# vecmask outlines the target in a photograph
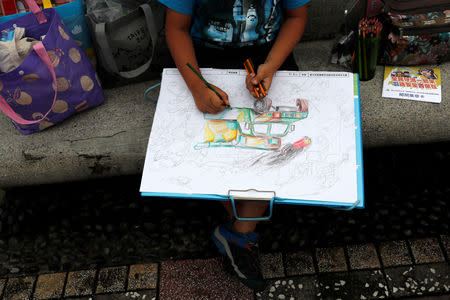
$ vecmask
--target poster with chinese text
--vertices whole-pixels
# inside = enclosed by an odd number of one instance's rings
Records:
[[[421,67],[386,66],[385,69],[382,97],[412,100],[437,103],[441,103],[441,74],[439,68]]]

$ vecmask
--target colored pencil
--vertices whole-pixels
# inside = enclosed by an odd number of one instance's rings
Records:
[[[368,80],[374,77],[378,58],[378,55],[382,25],[376,18],[362,18],[358,25],[358,36],[357,49],[356,53],[361,57],[356,60],[358,65],[356,68],[358,70],[361,80]]]
[[[259,82],[258,86],[253,88],[255,93],[257,96],[259,98],[267,96],[267,92],[262,82]],[[249,58],[244,62],[244,66],[248,74],[255,74],[254,67],[254,66],[251,59]]]

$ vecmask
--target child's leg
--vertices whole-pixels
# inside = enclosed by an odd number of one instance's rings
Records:
[[[245,201],[246,202],[241,202],[236,205],[236,209],[239,217],[262,217],[267,208],[269,204],[261,202]],[[233,228],[237,231],[245,234],[249,232],[253,232],[255,229],[258,222],[256,221],[242,221],[236,220],[233,224]],[[233,219],[234,215],[232,205],[230,201],[222,201],[222,204],[225,208],[231,219]]]
[[[257,222],[255,221],[241,221],[235,220],[232,225],[228,223],[217,226],[212,233],[212,238],[220,253],[226,257],[225,264],[225,269],[237,276],[237,278],[247,286],[257,291],[261,291],[266,287],[266,283],[263,277],[259,266],[258,253],[258,242],[259,236],[254,232]],[[238,201],[236,209],[239,217],[262,217],[268,205],[267,202],[243,201]],[[232,219],[234,215],[232,206],[230,202],[221,201]]]
[[[233,220],[234,218],[234,214],[231,202],[229,201],[221,201],[222,204],[226,210],[229,216],[230,220]]]
[[[241,202],[237,209],[239,217],[262,217],[268,206],[268,203],[248,201],[249,202]],[[255,230],[258,221],[242,221],[236,220],[233,224],[233,229],[239,232],[246,234]]]

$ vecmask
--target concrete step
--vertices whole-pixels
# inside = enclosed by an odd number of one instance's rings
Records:
[[[146,149],[154,115],[156,104],[145,100],[143,96],[145,90],[159,80],[152,81],[105,90],[105,102],[101,106],[72,117],[59,124],[40,133],[25,136],[15,130],[6,116],[0,113],[0,139],[2,140],[0,150],[0,187],[5,187],[60,182],[128,174],[138,174],[142,172]],[[450,103],[450,63],[440,65],[443,84],[442,92],[443,99],[441,104],[436,104],[403,100],[381,98],[383,71],[385,67],[379,66],[375,78],[367,82],[361,82],[361,103],[363,134],[363,143],[365,147],[371,147],[415,143],[425,143],[450,140]],[[333,40],[316,41],[300,43],[296,49],[295,54],[300,70],[346,71],[343,68],[329,63],[330,54]],[[150,92],[150,97],[157,97],[158,90]]]

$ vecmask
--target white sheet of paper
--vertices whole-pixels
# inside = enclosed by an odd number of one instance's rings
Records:
[[[196,149],[195,146],[204,141],[206,122],[205,115],[196,108],[193,98],[177,69],[164,69],[161,89],[148,146],[140,192],[157,193],[201,194],[227,195],[230,189],[237,190],[255,189],[265,191],[274,191],[279,198],[346,203],[355,203],[357,199],[357,177],[355,135],[355,103],[353,74],[342,72],[296,72],[280,71],[275,75],[268,96],[272,101],[272,106],[295,106],[296,98],[308,99],[309,112],[308,117],[294,123],[293,131],[282,137],[282,147],[308,136],[312,143],[291,159],[274,165],[267,165],[256,159],[273,151],[232,147],[216,147]],[[253,107],[254,99],[245,87],[246,72],[242,70],[226,70],[204,69],[202,73],[206,80],[224,90],[228,95],[232,107]],[[281,128],[274,128],[272,133],[281,132]]]

